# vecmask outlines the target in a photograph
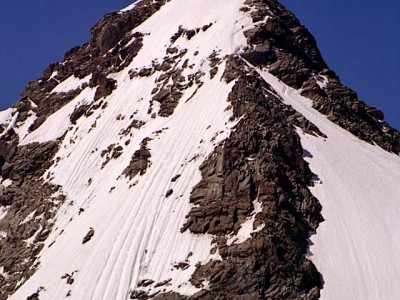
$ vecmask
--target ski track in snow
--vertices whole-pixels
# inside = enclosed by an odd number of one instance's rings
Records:
[[[400,272],[400,157],[363,141],[331,122],[323,115],[313,109],[311,101],[301,96],[299,91],[290,88],[265,71],[260,73],[263,77],[278,93],[285,101],[317,126],[328,138],[326,139],[305,134],[299,129],[299,133],[303,147],[313,157],[306,157],[312,171],[318,175],[320,182],[310,189],[323,206],[322,214],[325,220],[319,227],[316,234],[311,237],[311,259],[323,276],[324,286],[321,292],[321,299],[333,300],[337,299],[366,300],[399,300],[400,288],[398,282]]]
[[[168,285],[157,288],[153,287],[139,288],[154,292],[166,290],[189,295],[199,290],[188,282],[198,263],[205,263],[211,259],[220,259],[219,254],[210,254],[212,235],[194,235],[189,232],[179,233],[191,206],[189,202],[190,193],[201,178],[200,165],[216,146],[228,137],[232,127],[237,123],[229,121],[232,113],[226,100],[234,83],[227,84],[220,80],[225,67],[222,63],[217,74],[211,81],[208,57],[216,50],[220,57],[236,52],[247,44],[242,29],[251,27],[251,20],[239,12],[243,1],[185,0],[175,0],[168,3],[151,18],[134,30],[146,33],[143,47],[129,67],[119,73],[108,76],[117,80],[117,88],[106,100],[109,106],[104,110],[99,110],[87,118],[82,118],[71,128],[69,118],[76,107],[93,99],[94,89],[87,88],[76,98],[51,116],[36,130],[24,137],[23,144],[53,140],[67,133],[57,155],[59,161],[48,170],[44,177],[61,186],[68,199],[57,215],[54,229],[47,241],[40,258],[40,268],[10,299],[24,299],[42,286],[46,289],[40,292],[40,299],[63,299],[70,289],[72,299],[128,299],[130,290],[137,289],[139,280],[150,279],[159,282],[172,279]],[[201,69],[205,73],[204,84],[188,102],[195,90],[195,86],[185,91],[175,112],[170,118],[151,118],[148,113],[151,92],[160,73],[156,73],[149,77],[130,80],[128,70],[151,66],[153,59],[162,60],[170,43],[169,38],[176,33],[180,24],[187,29],[199,28],[210,23],[214,24],[205,32],[201,31],[190,40],[181,38],[173,45],[189,51],[180,64],[188,57],[194,66],[193,70],[185,70],[183,76]],[[121,175],[143,140],[148,137],[152,139],[148,143],[151,164],[144,175],[129,180]],[[100,153],[113,143],[123,146],[123,154],[102,167],[104,160]],[[129,116],[133,114],[135,119],[146,122],[139,130],[133,128],[131,136],[119,135],[132,121]],[[80,85],[83,81],[70,78],[60,84],[54,91],[67,91]],[[82,246],[82,240],[91,226],[95,231],[94,237]],[[69,286],[61,276],[74,272],[74,284]],[[191,266],[185,270],[174,268],[174,264],[187,261]],[[195,18],[185,12],[189,10],[200,12]],[[171,179],[178,174],[182,176],[172,184]],[[166,192],[173,188],[173,194],[166,198]],[[232,23],[232,15],[237,21]],[[196,51],[200,53],[196,56],[192,55]]]

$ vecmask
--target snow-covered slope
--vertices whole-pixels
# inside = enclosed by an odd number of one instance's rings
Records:
[[[108,16],[93,28],[91,41],[67,53],[64,62],[51,66],[38,81],[30,84],[19,103],[0,114],[0,247],[0,292],[0,299],[79,299],[263,299],[317,299],[340,299],[395,299],[400,293],[396,281],[400,274],[400,220],[400,157],[383,149],[399,152],[398,134],[383,121],[378,110],[366,107],[326,66],[309,34],[294,17],[275,1],[211,0],[142,0]],[[312,237],[309,257],[307,251],[309,233],[317,229]]]
[[[400,294],[400,288],[396,283],[400,270],[400,204],[400,157],[385,151],[378,147],[359,140],[351,134],[329,121],[327,117],[313,110],[311,101],[301,96],[298,91],[292,89],[269,74],[262,71],[264,77],[274,88],[284,100],[316,125],[327,135],[327,139],[323,139],[299,132],[306,157],[312,170],[318,176],[315,186],[310,189],[321,203],[325,220],[311,238],[310,257],[322,274],[324,281],[324,288],[321,292],[321,299],[397,299]]]

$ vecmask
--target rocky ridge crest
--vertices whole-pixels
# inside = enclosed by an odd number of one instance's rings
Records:
[[[227,140],[216,148],[201,166],[202,179],[192,191],[190,201],[194,206],[180,230],[200,234],[214,235],[214,251],[219,253],[223,259],[197,266],[190,283],[203,290],[190,297],[172,293],[151,294],[146,288],[154,284],[149,281],[130,294],[133,299],[318,299],[323,283],[319,272],[306,256],[309,235],[323,219],[321,215],[321,206],[307,188],[313,184],[313,175],[303,157],[303,151],[295,126],[310,134],[325,138],[322,132],[281,100],[274,91],[248,63],[259,68],[266,68],[274,75],[312,100],[316,109],[326,115],[329,119],[365,141],[376,144],[388,151],[400,154],[400,133],[391,127],[384,121],[382,112],[361,102],[353,91],[342,85],[338,77],[324,62],[313,37],[290,12],[275,0],[245,0],[242,12],[251,15],[256,27],[245,32],[249,46],[243,52],[221,58],[215,53],[210,59],[214,77],[223,60],[226,64],[223,81],[235,83],[228,100],[233,108],[233,118],[241,119]],[[108,14],[92,28],[92,37],[90,41],[67,52],[63,62],[50,65],[37,81],[29,83],[20,100],[13,107],[18,112],[17,123],[25,122],[32,111],[37,117],[30,130],[36,130],[52,114],[60,109],[87,88],[96,89],[94,104],[79,106],[71,116],[71,124],[107,105],[105,99],[116,87],[116,82],[107,76],[128,67],[142,47],[144,34],[134,29],[166,4],[167,0],[141,0],[132,10]],[[0,221],[0,231],[6,232],[6,238],[0,238],[0,264],[10,276],[0,276],[0,300],[7,299],[38,267],[36,259],[49,235],[57,209],[65,200],[61,187],[49,184],[43,177],[50,165],[57,162],[55,157],[60,141],[20,146],[18,135],[11,129],[0,137],[0,174],[4,180],[11,179],[12,185],[0,189],[0,205],[7,208],[7,216]],[[132,78],[149,76],[152,72],[163,71],[152,100],[161,104],[160,117],[172,117],[183,90],[190,84],[201,86],[203,74],[193,74],[189,84],[185,85],[179,69],[175,69],[176,61],[186,53],[173,48],[174,40],[183,36],[189,40],[201,30],[206,30],[213,24],[204,24],[203,28],[192,30],[180,28],[167,51],[169,56],[164,62],[132,73]],[[149,166],[150,153],[145,141],[123,173],[130,178],[144,173]],[[74,90],[58,93],[52,91],[61,82],[72,76],[82,79],[90,75],[91,79]],[[233,241],[242,225],[253,217],[253,237],[244,241]],[[132,127],[141,127],[137,120],[132,120]],[[256,211],[255,204],[262,206],[261,211]],[[207,289],[202,289],[205,283],[209,283]],[[6,128],[0,127],[0,132],[5,132]],[[119,154],[113,150],[112,156]]]

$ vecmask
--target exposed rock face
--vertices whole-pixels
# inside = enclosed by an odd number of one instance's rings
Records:
[[[90,106],[84,105],[77,109],[70,117],[72,124],[76,124],[77,120],[84,115],[89,115],[104,104],[98,100],[111,94],[115,87],[115,81],[107,77],[110,73],[126,68],[141,48],[143,33],[130,31],[148,18],[167,2],[166,0],[144,0],[133,9],[123,13],[111,13],[93,27],[91,41],[68,51],[65,55],[63,64],[58,63],[52,64],[45,70],[39,79],[28,84],[19,101],[12,106],[19,112],[16,122],[24,122],[28,117],[28,113],[33,111],[37,116],[29,131],[39,128],[49,116],[67,104],[87,88],[96,88],[95,100],[97,104]],[[34,273],[38,266],[36,259],[52,229],[54,216],[65,199],[59,187],[44,181],[42,177],[47,169],[53,164],[53,157],[58,150],[59,141],[40,144],[31,144],[24,146],[18,146],[18,136],[11,131],[0,138],[0,174],[4,180],[10,179],[13,183],[6,188],[0,187],[0,207],[7,209],[7,214],[0,222],[0,232],[5,232],[5,237],[0,236],[0,266],[9,275],[5,278],[0,272],[0,300],[5,300],[10,295]],[[59,93],[51,91],[60,83],[70,77],[83,78],[93,73],[89,84],[85,83],[76,89]],[[38,299],[40,293],[35,293],[29,299]],[[1,126],[0,131],[5,131]]]
[[[268,68],[271,73],[293,88],[302,89],[302,94],[314,101],[314,108],[326,115],[333,122],[349,131],[361,139],[371,143],[376,143],[385,150],[400,154],[400,133],[383,121],[384,117],[382,112],[373,107],[369,107],[363,102],[359,100],[356,93],[341,83],[338,77],[333,71],[329,70],[318,49],[314,38],[302,24],[288,11],[275,0],[251,0],[246,2],[250,7],[257,8],[252,13],[253,21],[257,21],[268,17],[266,21],[245,33],[251,47],[243,54],[244,58],[254,65]],[[321,87],[320,81],[325,81],[325,86]]]
[[[285,105],[274,89],[259,75],[256,68],[265,69],[312,100],[315,108],[331,120],[365,141],[376,144],[389,151],[400,153],[400,133],[385,123],[383,113],[358,100],[356,93],[341,84],[339,79],[323,60],[313,37],[297,19],[275,0],[245,0],[240,11],[244,16],[250,16],[256,26],[244,32],[247,46],[227,55],[217,48],[200,58],[200,68],[193,61],[203,54],[196,48],[190,49],[191,43],[217,23],[209,22],[193,28],[177,25],[173,34],[169,33],[161,55],[144,66],[128,68],[145,45],[146,31],[138,32],[137,27],[158,12],[169,0],[141,0],[130,10],[108,14],[93,28],[90,41],[67,52],[63,62],[50,65],[38,80],[30,83],[14,107],[15,123],[23,123],[34,113],[36,117],[28,131],[37,130],[53,114],[87,91],[92,90],[91,99],[81,99],[68,115],[68,130],[58,140],[22,145],[17,132],[0,123],[0,213],[7,212],[0,220],[0,270],[0,300],[5,300],[38,270],[40,263],[38,257],[52,231],[58,209],[66,200],[61,186],[51,183],[54,176],[51,166],[75,153],[63,143],[78,144],[94,130],[103,115],[92,116],[111,102],[108,97],[121,87],[114,74],[126,69],[126,82],[141,80],[150,86],[138,102],[146,103],[135,111],[107,112],[113,117],[100,129],[106,131],[116,123],[129,120],[115,132],[115,140],[97,148],[89,143],[83,148],[94,156],[83,157],[84,163],[99,173],[109,171],[113,162],[124,157],[124,151],[136,141],[135,147],[121,166],[115,179],[122,187],[126,179],[128,191],[151,172],[157,149],[150,147],[162,135],[182,104],[190,103],[207,80],[233,87],[226,99],[229,105],[225,111],[232,111],[231,121],[237,122],[227,136],[204,155],[200,168],[201,180],[191,185],[186,200],[180,184],[188,186],[191,179],[184,176],[188,160],[177,166],[165,181],[146,186],[163,186],[162,200],[156,205],[159,213],[167,201],[186,201],[192,205],[187,217],[175,221],[182,234],[213,237],[211,253],[219,258],[191,265],[189,260],[173,262],[171,270],[192,271],[189,282],[197,291],[189,296],[168,289],[175,279],[167,277],[160,280],[140,278],[124,297],[138,299],[318,299],[323,283],[321,275],[306,255],[310,232],[314,232],[323,220],[320,203],[309,191],[313,176],[305,160],[297,129],[320,138],[328,138],[318,128],[290,106]],[[79,246],[90,248],[103,233],[97,225],[79,235]],[[70,91],[53,91],[59,84],[70,79],[80,82]],[[68,286],[78,285],[73,272],[60,274]],[[109,177],[105,176],[98,180],[85,178],[86,188],[96,182],[98,190]],[[38,299],[44,288],[38,287],[27,299]],[[250,223],[251,233],[244,239],[239,232]],[[78,128],[83,122],[93,116],[92,126]],[[184,155],[179,146],[173,145],[174,155]],[[185,128],[191,120],[185,117],[180,125]],[[72,132],[80,133],[68,140],[64,137]],[[89,208],[79,208],[79,215],[85,215]],[[74,295],[71,287],[67,287],[66,296]],[[148,252],[146,248],[140,259],[144,261]],[[96,192],[92,190],[84,195],[89,198]],[[117,184],[106,194],[119,189]],[[200,146],[194,143],[192,148],[204,146],[201,139]],[[64,150],[63,158],[56,154]],[[81,176],[78,170],[73,176]],[[155,119],[159,124],[150,123]]]
[[[28,84],[19,101],[13,106],[21,112],[18,117],[18,121],[26,121],[28,110],[32,110],[37,114],[37,118],[31,127],[31,131],[36,129],[52,114],[74,99],[81,91],[87,88],[96,88],[95,100],[108,96],[115,88],[115,82],[107,76],[111,73],[119,71],[127,67],[142,47],[143,34],[139,32],[130,32],[136,27],[149,18],[165,4],[167,0],[145,0],[139,2],[133,9],[125,12],[116,12],[108,14],[97,24],[91,30],[92,36],[90,41],[80,46],[75,47],[66,53],[62,64],[58,63],[51,64],[43,73],[39,79]],[[52,91],[59,83],[72,76],[81,79],[92,74],[89,87],[86,83],[74,90],[58,93]]]
[[[123,172],[123,174],[131,179],[133,179],[137,174],[142,175],[144,174],[149,166],[150,162],[149,160],[151,156],[150,152],[147,148],[147,143],[148,143],[150,139],[145,139],[141,144],[141,145],[140,149],[135,152],[129,165]]]
[[[256,73],[251,71],[238,57],[230,57],[225,80],[237,80],[228,100],[232,104],[235,118],[242,117],[231,135],[201,166],[202,179],[192,192],[190,200],[194,206],[182,231],[188,230],[196,234],[211,234],[215,236],[216,250],[220,253],[223,261],[211,261],[204,265],[199,265],[192,277],[192,283],[199,288],[205,280],[209,283],[209,288],[190,298],[197,299],[315,299],[319,297],[319,290],[322,286],[321,277],[312,262],[305,258],[309,232],[315,230],[322,220],[320,203],[311,195],[307,187],[311,184],[312,174],[302,156],[303,152],[299,138],[293,126],[297,125],[303,128],[313,128],[309,122],[297,123],[293,117],[297,112],[283,104],[280,99],[268,92],[273,91]],[[252,234],[252,238],[237,244],[228,243],[228,236],[237,234],[241,226],[253,212],[255,200],[262,204],[262,211],[256,214],[253,229],[261,228]],[[186,297],[170,294],[159,296],[163,299],[186,299]],[[321,134],[316,127],[313,134]]]
[[[82,244],[84,244],[90,241],[94,235],[95,233],[94,229],[92,228],[90,228],[90,229],[83,239],[82,242]]]
[[[93,37],[90,42],[94,47],[98,49],[103,53],[104,53],[116,46],[119,41],[126,37],[129,32],[150,17],[165,4],[169,0],[158,0],[154,1],[146,0],[138,3],[136,7],[126,13],[115,12],[108,14],[98,23],[91,30]]]
[[[42,176],[52,163],[52,159],[58,148],[58,142],[51,142],[43,144],[36,143],[24,146],[17,146],[18,138],[15,134],[0,140],[1,177],[12,182],[9,186],[0,188],[0,207],[6,210],[7,214],[0,221],[0,232],[4,235],[0,237],[0,265],[9,276],[5,277],[0,273],[0,299],[5,300],[21,284],[33,274],[38,266],[36,259],[52,229],[56,209],[64,202],[65,198],[60,192],[60,188],[43,180]]]

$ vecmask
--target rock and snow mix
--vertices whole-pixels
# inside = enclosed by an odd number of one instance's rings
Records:
[[[369,143],[362,141],[344,129],[353,130],[356,123],[351,112],[344,123],[330,110],[331,103],[313,108],[338,91],[353,101],[354,95],[341,87],[312,48],[316,47],[303,28],[274,1],[212,0],[141,0],[106,18],[93,29],[94,37],[89,44],[66,53],[66,62],[49,67],[43,80],[31,84],[28,90],[38,105],[28,97],[16,107],[0,113],[0,139],[7,141],[0,145],[0,192],[2,199],[0,210],[0,243],[7,239],[7,230],[23,236],[19,251],[25,253],[34,252],[29,269],[23,273],[13,270],[18,282],[9,280],[13,263],[8,260],[0,269],[0,283],[8,279],[10,299],[24,299],[41,295],[39,299],[137,299],[197,296],[216,287],[211,297],[226,287],[225,280],[234,287],[223,294],[257,299],[261,294],[268,298],[318,298],[320,288],[322,299],[395,299],[400,291],[396,281],[400,274],[400,189],[400,157],[370,143],[374,141],[386,149],[399,146],[389,144],[395,134],[389,128],[385,136],[376,135],[374,122],[382,123],[380,113],[375,109],[367,110],[372,116],[363,123]],[[311,258],[324,280],[305,256],[307,232],[317,227],[321,219],[317,198],[322,203],[324,220],[312,238]],[[289,51],[298,52],[299,47],[315,64],[308,69]],[[240,273],[268,274],[268,287],[263,278],[244,277]],[[19,202],[31,190],[30,210]],[[319,177],[314,186],[307,188],[312,172]],[[83,68],[69,73],[83,58],[87,60]],[[233,152],[237,161],[224,157]],[[120,22],[118,31],[112,22]]]
[[[66,133],[56,157],[57,162],[43,175],[55,184],[61,185],[67,201],[57,214],[53,232],[48,239],[40,257],[41,266],[34,276],[13,295],[12,300],[32,294],[41,286],[46,287],[40,294],[42,299],[54,299],[69,292],[76,299],[122,299],[128,297],[131,290],[140,288],[137,284],[150,279],[154,283],[141,289],[153,291],[176,291],[185,295],[194,294],[198,289],[188,282],[198,263],[205,263],[211,259],[218,260],[219,254],[210,255],[212,236],[197,236],[189,232],[179,233],[190,207],[188,200],[192,188],[201,180],[199,167],[212,150],[228,136],[236,121],[229,120],[232,116],[227,99],[233,85],[221,82],[223,65],[211,80],[208,74],[210,70],[208,57],[217,49],[222,57],[245,46],[246,41],[240,29],[251,22],[244,17],[233,23],[231,17],[240,13],[241,1],[171,1],[151,18],[134,30],[146,33],[141,50],[131,65],[119,73],[111,75],[118,87],[107,99],[107,109],[95,113],[90,117],[78,120],[76,125],[71,128],[70,117],[76,107],[94,98],[94,91],[88,87],[75,99],[53,114],[37,129],[23,139],[22,144],[55,140]],[[191,68],[183,72],[184,77],[199,71],[203,74],[201,86],[195,90],[191,87],[184,92],[172,118],[153,118],[148,113],[152,91],[160,72],[147,77],[130,78],[128,70],[150,67],[155,59],[161,62],[172,37],[178,30],[178,25],[190,29],[200,28],[208,23],[213,25],[206,31],[202,31],[190,40],[182,38],[173,45],[179,49],[191,49],[180,61],[190,60]],[[147,172],[130,180],[122,174],[139,145],[147,137],[151,159]],[[117,144],[123,148],[122,154],[105,165],[100,152],[113,144]],[[65,92],[76,88],[86,81],[70,78],[53,88],[53,92]],[[133,118],[143,122],[143,126],[126,134],[121,134],[132,122]],[[75,272],[73,289],[61,279],[61,274]],[[96,231],[88,243],[82,246],[82,240],[91,226]],[[194,17],[186,11],[208,11]],[[183,262],[189,265],[182,270],[173,266]],[[175,175],[182,175],[176,182],[170,182]],[[174,190],[171,196],[166,195],[169,190]],[[214,38],[213,43],[203,43]],[[171,10],[176,17],[171,19]]]
[[[385,151],[378,147],[362,141],[343,129],[329,121],[326,117],[313,109],[311,101],[301,96],[299,91],[290,88],[266,72],[261,72],[266,81],[271,84],[287,104],[291,105],[317,126],[328,136],[325,140],[299,131],[303,147],[307,152],[306,159],[310,164],[311,170],[318,175],[318,183],[310,189],[323,206],[323,215],[325,220],[311,239],[311,258],[324,278],[324,288],[321,292],[321,299],[396,299],[400,293],[400,287],[395,283],[400,273],[400,218],[400,157]]]

